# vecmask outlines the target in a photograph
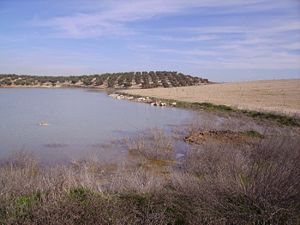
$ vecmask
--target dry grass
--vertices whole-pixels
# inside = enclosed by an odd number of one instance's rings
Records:
[[[168,165],[168,177],[163,171],[153,170],[148,167],[141,166],[140,162],[146,162],[150,160],[164,161],[174,159],[174,146],[170,136],[156,129],[148,134],[144,134],[129,141],[129,150],[134,151],[134,157],[137,161],[131,164],[132,152],[128,154],[128,160],[119,165],[104,164],[100,161],[94,160],[86,160],[49,168],[43,168],[34,157],[23,152],[0,162],[0,224],[154,224],[172,224],[181,225],[185,224],[228,225],[269,225],[273,224],[292,225],[298,225],[300,221],[300,147],[299,137],[289,138],[283,137],[279,132],[277,137],[270,136],[249,145],[241,145],[237,146],[227,143],[206,142],[189,148],[187,154],[180,167],[176,165]],[[201,128],[195,125],[191,130],[195,132]]]
[[[161,130],[157,129],[154,129],[147,132],[148,133],[143,133],[138,136],[128,140],[128,150],[130,155],[135,156],[141,156],[144,158],[152,160],[173,160],[174,158],[173,150],[173,146],[174,144],[172,139],[168,136]]]
[[[162,88],[139,90],[126,90],[125,93],[135,95],[146,96],[164,99],[170,99],[187,102],[207,102],[218,105],[225,105],[241,109],[281,113],[293,115],[295,114],[300,115],[300,80],[271,80],[267,81],[257,81],[236,83],[216,84],[187,87],[166,88]]]

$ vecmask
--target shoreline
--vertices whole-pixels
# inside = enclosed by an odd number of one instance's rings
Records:
[[[191,110],[202,110],[210,112],[218,112],[234,114],[237,116],[240,114],[257,119],[261,119],[276,122],[281,125],[292,126],[300,127],[300,116],[296,113],[291,115],[283,112],[263,110],[264,109],[259,110],[243,109],[226,105],[220,104],[215,104],[208,102],[191,102],[174,99],[153,97],[137,94],[131,94],[126,91],[130,90],[134,90],[136,89],[108,88],[91,87],[83,86],[76,86],[70,85],[72,86],[1,86],[0,88],[7,89],[12,89],[14,88],[19,89],[23,88],[27,89],[31,88],[52,89],[79,89],[94,90],[106,92],[107,96],[114,97],[110,95],[119,95],[115,98],[121,100],[126,100],[135,102],[140,103],[145,103],[153,105],[153,106],[172,107]],[[148,89],[140,89],[143,90],[150,90]]]
[[[241,82],[218,84],[212,84],[208,86],[180,87],[165,89],[160,88],[156,89],[130,90],[123,91],[129,94],[137,94],[137,95],[153,97],[164,99],[172,99],[192,103],[197,102],[201,103],[206,102],[216,105],[225,105],[242,110],[248,110],[268,112],[289,115],[296,115],[300,116],[300,79],[296,80],[273,80],[261,81]]]
[[[292,221],[288,224],[296,224],[298,218],[294,198],[299,195],[299,183],[297,177],[299,169],[299,128],[280,126],[274,123],[260,123],[242,116],[239,112],[227,106],[219,106],[207,103],[191,103],[142,97],[125,97],[117,91],[110,95],[106,89],[107,95],[115,98],[151,104],[154,100],[164,105],[192,110],[208,110],[208,114],[219,111],[224,113],[222,123],[210,115],[206,119],[209,124],[205,124],[205,117],[199,117],[200,122],[195,120],[174,130],[170,133],[164,130],[156,129],[138,133],[132,137],[116,140],[107,146],[107,151],[115,149],[120,143],[124,149],[124,157],[119,163],[104,159],[101,149],[90,155],[84,150],[84,157],[59,165],[44,166],[35,155],[24,151],[0,160],[0,178],[2,182],[0,199],[1,205],[0,221],[5,224],[92,224],[99,223],[120,224],[138,224],[150,221],[154,224],[196,224],[201,224],[204,220],[217,224],[222,220],[231,224],[244,220],[246,225],[248,217],[258,218],[254,223],[266,223],[277,213],[279,205],[285,212],[277,215],[273,221]],[[229,209],[230,216],[233,212],[238,216],[231,220],[224,208]],[[263,203],[269,208],[257,208]],[[229,112],[238,116],[224,116]],[[185,146],[175,144],[180,140]],[[272,194],[265,195],[265,190]],[[182,154],[177,159],[177,153]],[[222,208],[219,212],[219,204]],[[265,196],[261,201],[261,196]]]
[[[154,106],[160,106],[173,107],[190,110],[202,110],[210,112],[215,112],[230,113],[231,115],[235,114],[236,116],[241,115],[245,115],[252,118],[262,120],[266,120],[276,122],[281,125],[300,127],[300,116],[294,115],[280,114],[279,112],[261,111],[252,110],[244,109],[240,109],[233,107],[225,105],[220,105],[214,104],[207,102],[190,102],[182,101],[174,99],[168,99],[152,97],[141,95],[130,94],[126,92],[117,91],[113,93],[121,97],[116,99],[122,100],[126,100],[135,102],[139,103],[143,103],[150,104]]]

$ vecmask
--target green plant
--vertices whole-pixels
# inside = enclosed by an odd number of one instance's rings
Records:
[[[265,135],[263,135],[258,132],[254,130],[249,130],[242,133],[244,133],[244,134],[250,137],[256,138],[260,138],[260,139],[265,137],[263,136]]]
[[[74,200],[81,202],[85,201],[86,200],[88,196],[92,194],[91,190],[87,189],[89,188],[82,187],[79,187],[75,188],[71,188],[68,192],[69,197]]]

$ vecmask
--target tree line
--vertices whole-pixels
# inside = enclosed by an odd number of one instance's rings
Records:
[[[51,86],[63,85],[66,86],[100,87],[109,88],[128,88],[133,87],[140,88],[171,87],[188,86],[197,85],[203,83],[209,83],[209,81],[200,77],[188,75],[174,71],[144,71],[142,72],[130,72],[110,73],[89,75],[71,76],[45,76],[27,75],[5,74],[0,74],[0,86],[44,86],[42,85]]]

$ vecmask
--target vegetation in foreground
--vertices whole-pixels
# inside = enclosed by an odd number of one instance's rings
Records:
[[[39,87],[39,86],[48,87],[86,87],[109,88],[140,88],[171,87],[189,86],[209,83],[209,80],[205,79],[171,71],[151,71],[149,72],[145,71],[143,72],[134,72],[112,73],[90,75],[74,76],[32,76],[28,75],[0,74],[0,87],[30,87],[34,86]]]
[[[128,159],[119,165],[108,165],[96,160],[84,160],[50,168],[44,168],[30,155],[23,153],[2,161],[0,165],[0,224],[177,224],[237,225],[280,224],[298,225],[300,221],[300,146],[299,137],[282,138],[281,134],[277,137],[265,135],[254,142],[235,145],[227,141],[220,143],[209,140],[201,144],[191,144],[183,160],[176,160],[174,156],[174,140],[159,130],[128,141]],[[249,130],[244,133],[255,137],[260,133]],[[190,132],[199,132],[195,130]]]

